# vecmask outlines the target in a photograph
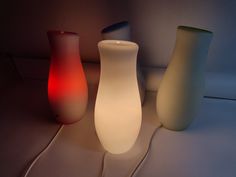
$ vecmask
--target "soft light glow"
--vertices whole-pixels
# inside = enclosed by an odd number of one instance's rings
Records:
[[[136,64],[138,47],[136,43],[125,41],[106,40],[99,42],[98,46],[101,60],[101,73],[95,108],[95,125],[96,131],[101,142],[105,149],[111,153],[116,154],[122,153],[128,151],[132,147],[136,140],[141,126],[141,105],[137,81],[136,68]]]
[[[82,66],[80,59],[79,50],[79,39],[77,33],[58,31],[49,31],[48,35],[51,47],[51,61],[48,82],[48,97],[52,107],[54,111],[57,116],[58,121],[65,123],[72,123],[79,120],[85,112],[87,104],[88,94],[87,88],[87,84]]]

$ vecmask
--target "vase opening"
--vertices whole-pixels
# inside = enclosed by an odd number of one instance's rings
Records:
[[[111,32],[124,27],[129,26],[129,25],[128,21],[120,21],[122,22],[115,23],[109,26],[102,29],[101,33],[106,33]]]
[[[204,29],[198,28],[187,26],[178,26],[178,29],[185,30],[192,32],[199,32],[210,33],[214,33],[210,31]]]
[[[74,35],[78,36],[78,34],[74,32],[65,31],[61,30],[50,30],[46,33],[49,35],[53,34],[60,35],[66,34],[69,35]]]
[[[109,48],[115,48],[128,49],[132,49],[136,48],[134,49],[138,48],[138,45],[135,43],[130,41],[116,40],[102,40],[104,41],[100,41],[98,44],[99,46],[103,46]]]

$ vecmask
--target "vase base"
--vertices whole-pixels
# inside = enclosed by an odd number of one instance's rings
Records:
[[[184,131],[185,130],[190,126],[191,122],[186,125],[182,126],[168,126],[164,124],[162,124],[164,128],[165,128],[172,131]]]
[[[84,115],[80,116],[79,117],[79,118],[74,119],[76,118],[72,119],[66,119],[65,121],[65,118],[63,118],[58,115],[54,116],[56,117],[56,121],[59,123],[67,125],[76,123],[77,122],[81,120],[81,118],[82,120]]]

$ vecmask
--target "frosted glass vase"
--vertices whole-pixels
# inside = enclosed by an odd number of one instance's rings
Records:
[[[120,21],[122,22],[115,23],[106,27],[102,29],[101,34],[103,39],[106,40],[120,40],[131,41],[131,35],[129,22],[125,21]],[[137,65],[137,74],[139,91],[141,102],[142,103],[144,102],[145,94],[145,83],[143,75],[139,63]]]
[[[79,36],[75,33],[71,32],[57,31],[48,31],[48,37],[50,45],[51,51],[51,59],[49,75],[48,82],[48,95],[49,101],[58,121],[64,124],[68,124],[73,123],[81,119],[86,110],[88,97],[88,92],[87,83],[83,69],[80,57],[79,46]]]
[[[135,142],[139,133],[141,125],[141,117],[142,115],[140,98],[138,88],[136,70],[136,66],[138,47],[136,43],[126,41],[110,40],[102,40],[98,45],[101,63],[101,72],[95,107],[95,126],[98,137],[105,149],[109,152],[115,154],[123,153],[129,150]]]
[[[158,116],[163,126],[169,129],[174,130],[182,130],[188,127],[192,121],[195,115],[200,103],[203,96],[204,88],[204,83],[205,79],[204,72],[208,51],[210,43],[212,39],[213,33],[205,30],[191,27],[183,26],[179,26],[177,30],[177,36],[175,46],[170,62],[162,80],[157,95],[157,102],[156,107]]]

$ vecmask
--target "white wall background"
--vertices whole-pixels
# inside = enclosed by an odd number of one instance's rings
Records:
[[[142,48],[144,63],[148,65],[153,65],[166,66],[169,60],[172,50],[174,46],[176,29],[178,25],[188,25],[207,29],[214,32],[214,37],[210,48],[207,66],[208,71],[219,71],[236,72],[236,0],[155,0],[133,0],[131,4],[133,4],[131,17],[133,25],[133,31],[135,34],[135,39],[141,44]]]
[[[1,25],[0,32],[1,36],[0,53],[9,53],[17,56],[47,58],[49,55],[49,48],[46,33],[47,29],[58,29],[78,32],[80,36],[80,44],[81,54],[84,60],[98,61],[97,42],[101,39],[100,34],[100,30],[105,26],[118,21],[127,19],[131,22],[133,35],[133,40],[137,42],[140,46],[140,59],[144,65],[151,66],[165,66],[168,64],[172,50],[174,46],[176,29],[178,25],[188,25],[207,29],[214,32],[214,38],[211,45],[207,65],[207,71],[231,72],[230,73],[236,72],[236,0],[127,0],[64,0],[50,0],[46,1],[38,0],[1,0],[0,15]]]

